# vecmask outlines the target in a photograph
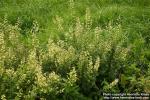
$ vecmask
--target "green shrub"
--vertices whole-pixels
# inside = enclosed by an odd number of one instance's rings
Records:
[[[66,26],[63,19],[59,16],[54,17],[54,23],[56,27],[55,34],[50,35],[49,40],[43,43],[37,35],[41,32],[38,23],[34,20],[30,28],[26,31],[26,35],[22,34],[22,31],[19,20],[13,25],[8,22],[6,17],[0,24],[0,95],[2,100],[9,100],[14,99],[18,100],[22,99],[29,100],[33,100],[36,98],[40,98],[43,100],[55,100],[59,99],[68,100],[98,100],[103,97],[101,94],[105,92],[112,92],[116,93],[124,92],[128,93],[135,92],[143,92],[150,93],[150,75],[149,52],[149,45],[146,44],[147,40],[142,35],[136,34],[131,34],[125,31],[121,23],[119,23],[119,17],[117,22],[110,21],[104,26],[94,26],[92,16],[91,18],[91,13],[88,7],[85,12],[84,20],[75,16],[73,12],[71,16],[73,19],[67,27]],[[74,9],[73,7],[70,9]]]

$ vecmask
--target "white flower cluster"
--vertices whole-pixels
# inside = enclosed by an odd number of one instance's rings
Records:
[[[71,46],[67,48],[69,49],[66,49],[62,46],[64,46],[64,42],[63,41],[57,42],[60,44],[58,45],[55,43],[50,39],[49,40],[47,47],[48,45],[48,53],[49,57],[55,59],[56,57],[56,61],[61,65],[65,64],[66,63],[70,60],[73,59],[74,55],[75,57],[75,51],[73,47]]]
[[[4,37],[4,33],[0,31],[0,66],[3,66],[5,57],[6,57],[5,52],[5,44]]]

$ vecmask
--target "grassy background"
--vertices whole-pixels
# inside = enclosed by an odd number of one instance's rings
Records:
[[[150,0],[75,0],[75,5],[73,10],[75,11],[75,16],[80,18],[83,19],[85,14],[85,10],[86,8],[90,8],[91,12],[92,12],[93,26],[106,26],[109,21],[116,22],[119,17],[121,25],[124,27],[125,32],[128,32],[132,34],[137,33],[146,36],[144,37],[148,37],[149,29],[148,27],[150,23],[150,12],[149,14],[150,6]],[[56,28],[54,24],[53,23],[53,18],[57,15],[63,18],[65,20],[63,21],[66,26],[70,24],[70,22],[73,18],[70,13],[72,12],[69,6],[69,0],[12,0],[1,0],[0,3],[0,18],[1,22],[6,14],[8,18],[13,25],[19,17],[22,21],[22,23],[23,23],[21,27],[23,31],[23,33],[26,33],[28,29],[30,29],[32,25],[33,20],[35,20],[39,23],[40,27],[40,30],[42,30],[41,37],[43,40],[51,34],[54,34],[54,32]]]

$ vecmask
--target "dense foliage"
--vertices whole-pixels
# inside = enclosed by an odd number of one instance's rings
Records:
[[[34,12],[36,17],[27,11],[27,14],[31,17],[23,16],[27,9],[33,9],[34,6],[29,5],[30,8],[23,9],[17,17],[13,13],[19,14],[19,12],[7,13],[7,9],[3,11],[7,14],[1,17],[0,28],[0,95],[2,100],[33,100],[39,98],[42,100],[83,100],[98,100],[103,98],[102,94],[107,92],[120,93],[142,93],[140,92],[150,93],[150,41],[149,37],[150,13],[145,11],[147,11],[149,2],[145,0],[141,3],[140,0],[113,0],[95,0],[95,4],[102,7],[99,14],[98,9],[96,5],[83,8],[78,4],[83,0],[75,1],[71,0],[68,2],[64,0],[65,4],[60,4],[61,6],[68,4],[68,8],[63,8],[68,11],[67,13],[67,18],[56,13],[51,19],[52,22],[48,23],[43,15],[40,16],[39,12]],[[34,5],[40,5],[42,6],[33,11],[44,10],[40,13],[46,14],[44,11],[48,12],[49,6],[45,6],[50,3],[55,4],[62,2],[63,0],[58,1],[56,0],[45,0],[42,4],[42,0],[29,0],[14,0],[16,4],[25,5],[29,2]],[[0,11],[1,13],[3,8],[7,4],[9,10],[12,5],[10,0],[0,2],[2,6]],[[123,5],[128,5],[127,10],[124,9]],[[79,12],[79,8],[84,11]],[[97,9],[95,13],[93,13],[94,9]],[[88,6],[87,0],[84,1]],[[95,17],[100,14],[101,13],[100,17]],[[129,3],[133,1],[133,5]],[[111,7],[107,6],[109,5],[114,5]],[[131,12],[129,11],[135,11],[135,13]],[[138,7],[142,8],[137,10]],[[43,19],[39,18],[43,16]],[[89,0],[90,3],[93,2]],[[124,12],[120,11],[124,10]]]

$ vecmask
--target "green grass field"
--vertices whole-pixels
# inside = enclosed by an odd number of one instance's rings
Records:
[[[2,100],[77,100],[103,100],[104,98],[103,93],[150,93],[150,0],[0,0],[0,96]]]

